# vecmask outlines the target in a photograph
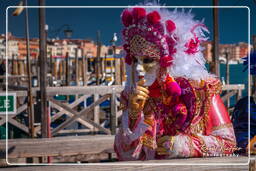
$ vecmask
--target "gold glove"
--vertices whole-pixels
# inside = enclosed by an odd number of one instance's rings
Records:
[[[144,107],[145,103],[149,96],[148,95],[149,92],[147,88],[143,87],[143,85],[145,82],[145,80],[143,79],[141,80],[139,80],[137,85],[136,87],[129,96],[129,100],[128,104],[129,110],[129,115],[133,116],[131,117],[133,118],[137,118],[138,113],[142,111]]]
[[[160,138],[157,140],[157,147],[156,152],[157,150],[158,155],[168,155],[171,150],[172,152],[173,148],[174,140],[174,136],[164,136]],[[163,144],[167,141],[169,141],[170,145],[170,147],[168,148],[163,146]]]
[[[160,138],[157,140],[157,149],[156,150],[158,155],[168,155],[168,148],[167,150],[164,146],[163,148],[163,143],[169,140],[170,136],[164,136]]]
[[[169,140],[170,138],[170,136],[164,136],[162,137],[158,139],[157,138],[157,143],[158,147],[163,147],[163,143]]]

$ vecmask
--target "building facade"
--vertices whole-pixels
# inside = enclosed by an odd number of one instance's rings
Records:
[[[225,63],[227,56],[229,61],[241,61],[241,57],[242,58],[248,55],[248,53],[251,49],[252,47],[250,44],[248,47],[248,44],[243,42],[240,42],[236,44],[219,44],[219,57],[220,61]],[[207,41],[202,44],[202,45],[204,49],[203,53],[205,58],[207,62],[212,62],[213,56],[212,42],[211,41]]]

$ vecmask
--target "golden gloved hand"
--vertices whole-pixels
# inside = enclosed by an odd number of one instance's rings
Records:
[[[148,97],[149,92],[147,88],[143,87],[143,85],[145,82],[145,80],[143,79],[141,80],[139,80],[136,87],[129,96],[129,102],[128,106],[130,111],[135,112],[139,112],[143,110],[145,103],[149,96]]]
[[[170,140],[170,136],[164,136],[162,137],[157,139],[157,146],[159,147],[163,147],[163,143],[165,143],[165,142]]]
[[[156,150],[158,155],[168,155],[169,153],[166,148],[162,147],[157,147]]]
[[[173,148],[173,144],[174,138],[173,136],[164,136],[160,138],[157,140],[157,148],[156,150],[158,155],[168,155],[172,149]],[[169,141],[170,147],[167,147],[163,145],[165,142],[166,142]]]

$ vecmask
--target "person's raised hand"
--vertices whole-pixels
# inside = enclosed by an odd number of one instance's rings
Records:
[[[147,88],[143,86],[145,82],[145,81],[146,80],[142,79],[138,81],[136,87],[134,88],[129,96],[129,102],[128,106],[131,111],[134,112],[139,112],[143,110],[145,103],[149,96],[148,97],[149,92]]]

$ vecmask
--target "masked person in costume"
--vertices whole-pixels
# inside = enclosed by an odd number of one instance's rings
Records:
[[[236,104],[233,112],[232,119],[233,124],[236,137],[237,145],[242,150],[238,151],[242,153],[246,151],[251,153],[255,155],[256,153],[256,92],[255,87],[253,91],[253,89],[251,90],[252,94],[250,97],[246,96],[246,97],[240,99]],[[256,51],[249,53],[251,54],[244,58],[244,64],[246,67],[244,70],[250,69],[250,73],[254,78],[256,75]],[[250,99],[250,106],[248,105],[249,101],[249,97]],[[250,116],[250,124],[248,121],[249,117]],[[254,84],[252,80],[251,85],[253,85]],[[249,123],[250,125],[250,133],[249,130]],[[249,61],[249,57],[250,59],[250,64]],[[249,145],[248,143],[250,141]],[[250,111],[250,115],[249,114]]]
[[[193,157],[226,155],[232,154],[236,146],[236,140],[234,134],[233,127],[225,107],[219,95],[222,87],[220,81],[208,72],[205,67],[205,60],[202,53],[201,42],[207,39],[203,33],[208,31],[203,23],[193,19],[193,15],[189,12],[169,11],[167,9],[135,7],[123,10],[121,17],[124,28],[122,32],[125,42],[123,46],[126,53],[125,61],[126,63],[127,80],[125,88],[121,95],[121,101],[123,112],[121,126],[115,138],[114,148],[119,160],[138,160],[161,159],[181,157]]]

